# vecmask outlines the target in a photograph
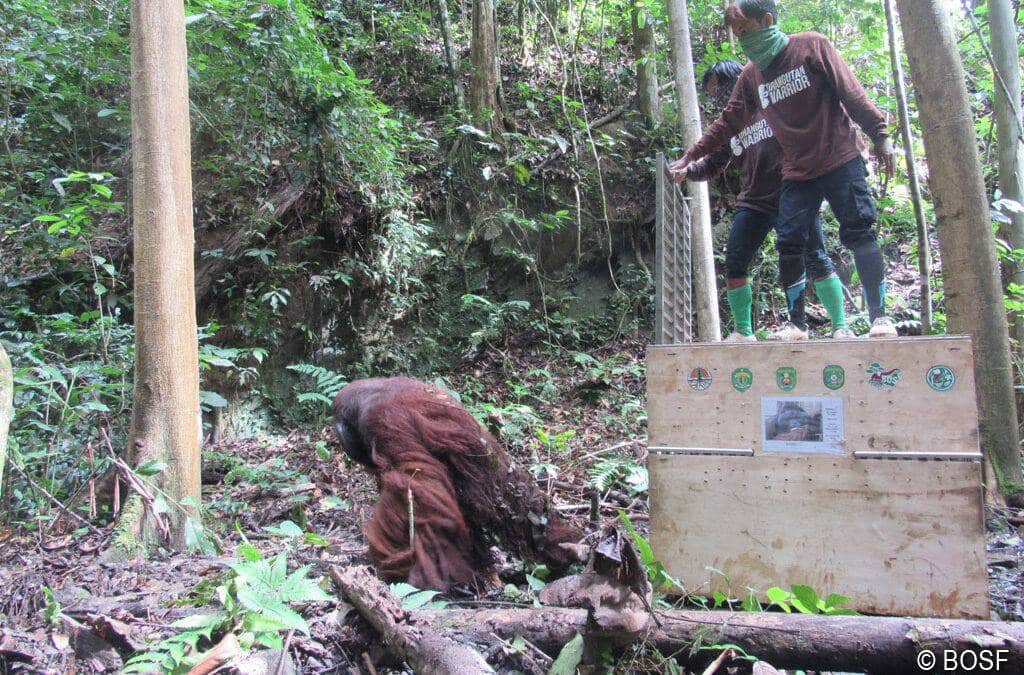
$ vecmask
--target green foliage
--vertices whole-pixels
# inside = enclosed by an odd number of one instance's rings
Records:
[[[213,646],[226,632],[235,633],[243,650],[258,644],[272,648],[282,648],[283,642],[279,633],[284,630],[295,630],[309,635],[309,627],[304,618],[288,606],[292,603],[323,602],[332,599],[308,576],[309,566],[302,567],[288,574],[286,556],[282,553],[272,559],[265,559],[249,544],[242,550],[243,560],[229,564],[232,573],[214,592],[222,607],[219,613],[190,616],[171,624],[182,631],[161,641],[129,659],[123,672],[130,673],[138,672],[185,673],[203,658],[203,645]]]
[[[574,675],[577,667],[582,660],[584,648],[584,640],[582,634],[576,633],[574,637],[563,647],[548,672],[548,675]]]
[[[312,388],[305,390],[297,384],[294,388],[296,402],[302,405],[312,404],[320,411],[321,415],[325,414],[324,406],[330,406],[338,392],[349,382],[346,376],[321,366],[305,363],[287,365],[287,369],[304,376],[304,381],[311,381]]]
[[[620,520],[630,535],[639,556],[646,569],[648,577],[655,592],[660,593],[667,587],[674,587],[679,590],[685,592],[685,588],[682,582],[668,574],[663,565],[655,556],[650,544],[635,528],[625,512],[620,511]]]
[[[628,356],[621,354],[615,355],[603,361],[598,360],[588,354],[582,352],[578,352],[572,356],[575,362],[587,367],[586,376],[589,384],[610,387],[623,377],[628,376],[639,378],[644,375],[644,366],[640,363],[628,363]]]
[[[831,594],[824,599],[820,598],[811,587],[804,585],[793,585],[790,591],[786,591],[776,586],[767,589],[765,593],[771,603],[779,607],[789,614],[794,607],[799,613],[810,614],[841,615],[858,615],[855,611],[844,606],[850,604],[850,598],[837,594]]]
[[[479,326],[470,336],[471,345],[475,348],[480,348],[485,346],[500,347],[505,345],[516,327],[517,323],[530,308],[530,304],[526,301],[518,300],[496,303],[482,296],[471,294],[465,294],[462,299],[464,308],[477,318]]]
[[[53,628],[58,628],[61,622],[62,610],[61,604],[53,592],[49,587],[44,586],[42,589],[45,599],[45,604],[43,610],[44,617],[49,625]]]
[[[649,478],[646,466],[638,462],[635,457],[624,455],[613,455],[593,463],[589,473],[591,486],[598,490],[605,491],[620,481],[633,495],[645,493],[649,486]]]
[[[309,627],[301,616],[288,607],[288,603],[328,601],[330,597],[314,582],[306,577],[310,566],[302,567],[289,574],[285,554],[281,554],[270,560],[265,559],[232,563],[230,567],[236,573],[232,586],[219,596],[229,613],[242,607],[247,615],[243,621],[243,627],[253,631],[255,641],[272,646],[280,646],[278,631],[288,629],[297,630],[308,635]],[[237,603],[232,604],[232,592]],[[252,613],[258,615],[259,619],[253,618]]]
[[[536,439],[541,443],[543,449],[549,453],[566,454],[570,449],[568,442],[576,433],[574,430],[567,430],[553,436],[547,433],[544,429],[539,428],[535,430]]]
[[[499,406],[492,403],[483,403],[470,403],[467,407],[472,414],[483,421],[493,420],[496,424],[500,440],[504,443],[513,447],[525,447],[529,442],[529,431],[541,422],[536,411],[530,406],[518,404],[510,404]]]
[[[306,480],[306,476],[293,469],[289,468],[285,457],[275,457],[257,466],[251,466],[237,459],[223,456],[230,467],[222,482],[227,485],[240,482],[265,488],[279,487]]]
[[[214,631],[223,627],[224,619],[221,615],[197,615],[174,621],[171,626],[183,630],[155,644],[148,650],[132,657],[126,662],[122,673],[159,673],[176,674],[186,673],[202,659],[197,649],[200,642],[211,642]]]
[[[401,602],[402,608],[407,610],[424,609],[443,609],[448,606],[448,601],[434,599],[441,593],[433,590],[421,590],[410,584],[406,583],[396,583],[389,586],[390,590]]]

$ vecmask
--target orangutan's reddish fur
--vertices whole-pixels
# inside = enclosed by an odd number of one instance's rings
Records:
[[[526,558],[544,560],[557,569],[572,563],[573,554],[558,544],[578,542],[584,535],[548,507],[547,500],[527,472],[513,467],[507,453],[487,431],[447,393],[435,386],[402,377],[360,380],[347,385],[334,400],[335,427],[347,454],[375,471],[381,496],[365,529],[370,552],[385,577],[406,580],[417,587],[444,590],[457,583],[472,583],[490,567],[488,546],[495,543]],[[409,496],[411,491],[415,547],[409,547]]]

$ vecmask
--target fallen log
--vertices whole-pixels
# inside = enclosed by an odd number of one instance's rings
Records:
[[[657,612],[662,628],[652,627],[645,635],[621,635],[622,644],[642,639],[654,644],[663,654],[684,653],[697,638],[706,644],[730,643],[779,668],[899,673],[932,672],[927,658],[918,655],[929,650],[938,673],[973,669],[970,665],[990,663],[989,672],[1024,673],[1024,623],[934,619],[675,610]],[[519,636],[550,654],[555,654],[578,633],[588,635],[588,610],[544,607],[540,608],[460,610],[419,610],[408,612],[408,626],[436,630],[450,636],[476,642],[498,637],[509,640]]]
[[[477,675],[494,672],[480,653],[470,647],[442,635],[426,622],[414,626],[408,622],[409,612],[403,609],[393,594],[367,567],[355,566],[342,569],[332,568],[329,573],[336,586],[359,612],[379,633],[385,645],[392,654],[405,661],[420,675],[446,675],[450,673]],[[487,636],[486,642],[493,642],[493,636]]]

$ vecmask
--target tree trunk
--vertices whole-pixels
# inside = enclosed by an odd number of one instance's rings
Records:
[[[461,71],[457,51],[453,41],[450,17],[448,9],[448,0],[436,0],[445,50],[446,59],[452,83],[456,104],[460,112],[464,112],[466,108],[465,94],[461,78]]]
[[[925,649],[938,657],[939,672],[963,672],[955,667],[942,669],[945,648],[961,652],[986,650],[993,659],[1000,655],[1005,659],[997,672],[1024,672],[1024,623],[795,614],[673,610],[657,612],[661,626],[641,635],[622,634],[621,645],[645,639],[663,654],[686,654],[696,639],[734,644],[779,668],[888,673],[934,672],[931,668],[917,669],[917,657]],[[544,607],[517,609],[431,610],[409,612],[411,625],[436,627],[474,641],[497,637],[510,641],[517,636],[553,655],[577,633],[589,634],[588,610]]]
[[[636,75],[639,108],[645,122],[649,128],[653,128],[662,121],[657,72],[656,49],[654,27],[646,13],[638,4],[638,0],[633,0],[631,19],[633,34],[633,53]]]
[[[129,454],[135,464],[157,458],[167,464],[167,469],[153,478],[165,495],[181,506],[187,497],[194,502],[169,514],[166,545],[181,549],[184,545],[185,511],[194,512],[200,498],[200,421],[197,332],[195,311],[189,109],[184,13],[183,3],[170,0],[131,0],[131,72],[132,201],[136,346],[133,402]],[[158,540],[156,520],[149,509],[132,530],[146,546]]]
[[[897,36],[892,8],[892,0],[883,0],[889,36],[889,48],[897,101],[900,129],[903,143],[913,209],[917,226],[918,244],[918,263],[920,278],[920,314],[923,334],[928,335],[931,331],[932,320],[931,305],[931,260],[928,224],[923,211],[923,204],[918,177],[909,112],[906,98],[905,83],[902,63],[897,46]]]
[[[385,584],[378,579],[367,567],[331,568],[330,575],[336,586],[368,622],[377,630],[389,652],[409,663],[414,672],[427,675],[455,673],[473,675],[494,672],[483,657],[472,648],[445,637],[436,630],[423,624],[413,626],[408,621],[408,614]]]
[[[469,96],[470,109],[474,117],[475,122],[497,138],[504,130],[501,107],[499,99],[499,77],[495,35],[494,8],[493,0],[473,0],[471,51],[472,72]]]
[[[1014,398],[1008,330],[987,201],[971,112],[968,103],[963,68],[946,6],[939,0],[896,0],[919,109],[940,239],[949,332],[971,334],[973,341],[982,448],[993,469],[1001,492],[1009,495],[1024,488],[1018,444],[1018,423]]]
[[[494,69],[497,85],[497,101],[502,121],[502,130],[505,130],[505,120],[507,120],[505,101],[505,94],[503,82],[501,75],[501,42],[500,27],[498,22],[497,1],[493,0],[492,9],[492,21],[494,29]]]
[[[519,62],[524,65],[530,61],[531,52],[530,45],[530,39],[527,28],[529,16],[528,4],[530,0],[519,0],[517,6],[517,39],[519,43]]]
[[[988,9],[994,72],[993,104],[995,112],[999,184],[1003,197],[1024,204],[1024,147],[1021,136],[1021,80],[1014,10],[1009,0],[988,0]],[[999,224],[1000,236],[1015,249],[1024,249],[1024,213],[1004,209],[1003,214],[1012,222]],[[1013,333],[1018,342],[1018,353],[1024,353],[1024,315],[1015,312],[1011,318]],[[1024,286],[1024,267],[1019,263],[1008,263],[1004,283],[1013,283]]]
[[[707,182],[689,182],[688,187],[691,200],[692,241],[694,290],[698,335],[701,342],[721,341],[718,301],[713,251],[713,236]],[[686,147],[692,146],[702,134],[690,39],[690,27],[686,0],[669,0],[669,15],[670,39],[681,130]]]
[[[727,24],[726,30],[728,41],[731,47],[735,50],[736,46],[736,39],[734,34],[730,27]],[[722,0],[722,4],[723,12],[732,4],[732,0]]]
[[[7,454],[7,445],[9,430],[13,417],[13,369],[8,356],[2,344],[0,344],[0,498],[3,494],[4,476]]]

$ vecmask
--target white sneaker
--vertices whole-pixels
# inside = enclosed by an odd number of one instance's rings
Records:
[[[832,339],[856,339],[857,337],[855,333],[848,328],[840,328],[834,331],[832,335]]]
[[[748,335],[743,334],[734,331],[723,341],[728,342],[736,342],[747,343],[756,342],[757,340],[756,336],[752,334]]]
[[[872,323],[869,333],[869,337],[874,338],[893,338],[898,336],[897,331],[892,319],[887,316],[882,316],[875,319]]]
[[[770,340],[777,341],[800,341],[809,339],[809,331],[800,328],[791,322],[787,322],[778,330],[773,332],[769,337]]]

